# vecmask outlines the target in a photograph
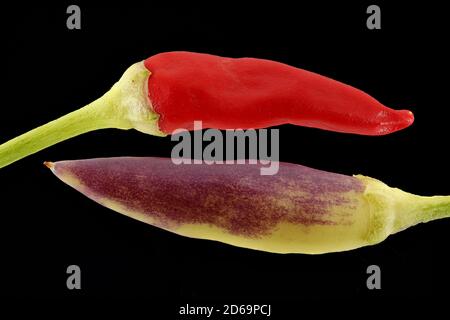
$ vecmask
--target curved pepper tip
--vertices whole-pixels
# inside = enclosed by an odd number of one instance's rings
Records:
[[[399,131],[408,127],[413,124],[414,120],[414,114],[409,110],[392,110],[392,112],[384,113],[381,114],[380,124],[378,126],[377,131],[379,135],[383,135]]]
[[[414,115],[412,111],[408,110],[398,110],[397,112],[399,116],[399,123],[397,131],[405,128],[408,127],[413,124],[414,120]]]

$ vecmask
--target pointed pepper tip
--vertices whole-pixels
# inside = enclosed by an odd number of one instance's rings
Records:
[[[54,163],[49,161],[45,161],[43,164],[48,168],[52,170],[53,170],[55,165]]]

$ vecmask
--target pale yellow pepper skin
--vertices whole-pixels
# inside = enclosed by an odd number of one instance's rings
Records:
[[[293,253],[316,254],[345,251],[379,243],[390,235],[417,224],[450,216],[450,196],[421,197],[390,187],[378,180],[360,175],[352,177],[313,169],[298,165],[282,163],[276,176],[259,176],[260,165],[246,165],[194,164],[174,165],[170,159],[124,157],[56,162],[46,164],[59,179],[105,207],[146,223],[187,237],[214,240],[240,247],[276,253]]]

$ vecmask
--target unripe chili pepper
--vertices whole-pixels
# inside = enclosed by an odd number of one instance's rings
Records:
[[[169,52],[156,55],[130,67],[119,81],[102,97],[82,108],[14,139],[0,146],[0,168],[21,158],[64,140],[89,131],[106,128],[135,129],[153,135],[164,136],[179,128],[192,130],[194,121],[203,121],[203,128],[232,129],[263,128],[287,123],[335,131],[368,135],[383,135],[405,128],[413,122],[413,114],[406,110],[394,110],[386,107],[362,91],[320,75],[273,61],[249,58],[234,59],[205,54],[186,52]]]
[[[390,187],[378,180],[360,175],[352,177],[313,169],[299,165],[279,163],[278,175],[260,176],[261,165],[232,165],[222,164],[174,165],[170,159],[121,157],[45,163],[58,178],[98,203],[130,217],[184,236],[219,241],[241,247],[279,253],[303,253],[316,254],[349,250],[381,242],[390,235],[422,222],[450,217],[450,196],[421,197]]]

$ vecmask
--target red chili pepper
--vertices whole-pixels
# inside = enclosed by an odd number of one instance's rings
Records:
[[[402,129],[413,123],[413,113],[407,110],[394,110],[386,107],[364,92],[334,80],[314,73],[274,61],[250,58],[237,59],[220,57],[212,55],[187,52],[169,52],[155,55],[145,60],[145,66],[152,73],[148,83],[149,97],[154,110],[160,115],[158,125],[163,132],[169,133],[178,128],[193,130],[193,120],[203,120],[203,127],[224,129],[233,128],[263,128],[287,123],[335,131],[368,135],[383,135]]]
[[[179,128],[193,129],[193,122],[201,119],[203,128],[234,129],[262,128],[287,123],[336,131],[368,135],[378,135],[387,134],[404,128],[413,123],[413,115],[410,111],[389,109],[362,91],[323,76],[277,62],[250,58],[232,59],[205,54],[185,52],[169,52],[156,55],[130,67],[119,81],[102,97],[80,109],[0,145],[0,168],[49,146],[85,132],[106,128],[135,129],[150,134],[164,136]]]

